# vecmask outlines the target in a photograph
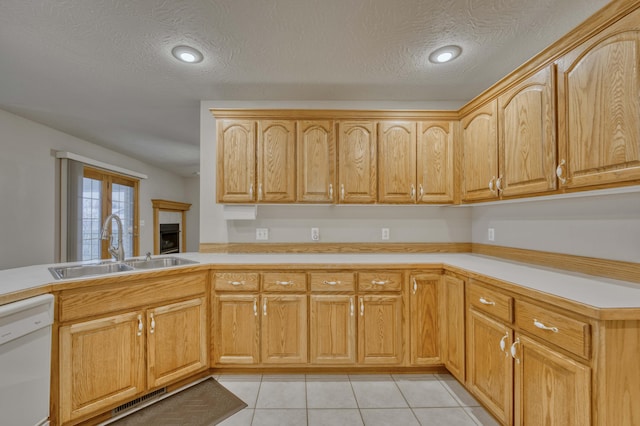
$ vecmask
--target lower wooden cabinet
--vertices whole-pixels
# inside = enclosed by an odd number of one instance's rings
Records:
[[[415,365],[433,365],[441,363],[440,352],[438,297],[440,292],[441,274],[413,274],[410,279],[409,325],[410,329],[410,364]]]
[[[62,423],[93,414],[136,397],[144,392],[187,376],[208,366],[207,318],[205,297],[182,302],[61,326],[59,330],[60,342],[60,365],[59,376],[60,418]]]
[[[403,360],[403,354],[402,299],[402,295],[365,295],[359,297],[358,334],[358,361],[362,364],[389,365],[399,365]]]
[[[447,274],[442,277],[441,313],[442,322],[442,357],[448,371],[461,382],[465,383],[465,372],[466,368],[465,361],[465,279],[456,276]]]
[[[262,362],[266,364],[307,364],[307,308],[306,295],[288,295],[272,295],[262,296],[261,345]]]
[[[212,332],[214,364],[258,364],[260,357],[260,347],[259,343],[260,335],[259,294],[221,294],[213,297],[213,328]]]
[[[352,365],[356,363],[356,327],[355,304],[355,295],[312,295],[310,297],[310,364]]]
[[[523,335],[518,335],[513,346],[515,359],[515,379],[514,383],[515,425],[540,425],[579,426],[591,424],[591,369],[586,366]]]

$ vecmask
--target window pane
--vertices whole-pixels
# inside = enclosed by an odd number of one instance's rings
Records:
[[[134,188],[132,187],[118,184],[112,184],[112,212],[118,215],[122,221],[124,231],[123,242],[125,253],[125,257],[133,257],[134,221]],[[115,229],[114,234],[117,232]]]
[[[101,258],[101,242],[100,238],[101,214],[101,181],[84,177],[83,181],[82,206],[82,217],[78,219],[82,222],[82,240],[81,261],[92,260]]]

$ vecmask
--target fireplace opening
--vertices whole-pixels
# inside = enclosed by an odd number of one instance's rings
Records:
[[[179,253],[180,251],[179,237],[180,231],[180,226],[177,222],[172,224],[160,224],[160,254]]]

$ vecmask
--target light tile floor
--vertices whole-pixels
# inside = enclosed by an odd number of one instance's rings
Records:
[[[214,376],[219,382],[245,402],[249,406],[222,422],[221,426],[319,426],[323,425],[340,426],[362,425],[369,426],[387,425],[400,426],[494,426],[498,424],[486,411],[450,374],[338,375],[266,375],[226,375]]]

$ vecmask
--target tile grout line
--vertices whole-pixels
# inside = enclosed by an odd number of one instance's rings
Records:
[[[391,380],[392,378],[394,384],[400,393],[400,394],[405,401],[412,414],[418,425],[422,425],[422,424],[415,413],[412,407],[407,398],[398,384],[393,374],[391,374]]]

